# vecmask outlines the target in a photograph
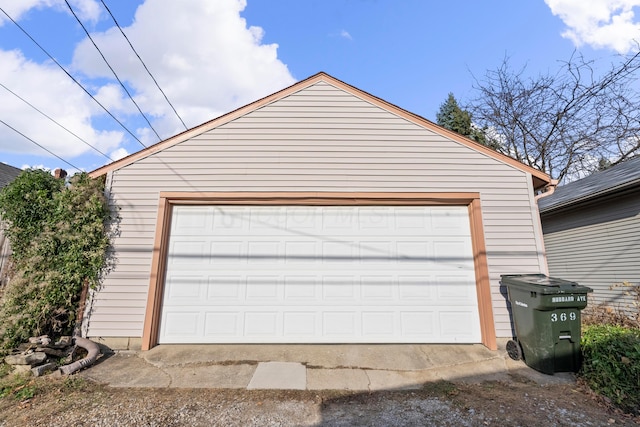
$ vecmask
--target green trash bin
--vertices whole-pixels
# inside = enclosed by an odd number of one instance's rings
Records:
[[[592,289],[570,281],[554,278],[541,274],[526,274],[522,275],[501,275],[501,282],[506,286],[511,307],[516,337],[507,343],[507,351],[510,357],[515,360],[523,359],[528,366],[546,374],[553,374],[557,372],[578,372],[581,362],[580,340],[581,336],[581,311],[587,304],[587,295]]]

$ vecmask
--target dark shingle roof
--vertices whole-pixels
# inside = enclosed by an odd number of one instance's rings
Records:
[[[585,178],[558,187],[552,195],[539,199],[538,204],[541,213],[567,206],[635,186],[640,186],[640,157],[635,157],[603,171],[594,173]]]
[[[22,172],[22,170],[6,164],[0,162],[0,189],[6,186]]]

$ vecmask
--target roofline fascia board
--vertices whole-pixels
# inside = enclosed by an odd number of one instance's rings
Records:
[[[349,93],[422,127],[444,136],[506,164],[531,174],[534,191],[550,184],[551,178],[545,173],[465,137],[457,133],[440,126],[418,115],[410,112],[342,81],[323,72],[320,72],[308,78],[258,100],[183,132],[119,160],[101,167],[88,174],[94,178],[123,167],[185,140],[227,123],[248,113],[299,91],[319,82],[323,81],[344,90]]]
[[[423,117],[411,112],[360,89],[350,85],[332,76],[326,75],[330,81],[345,90],[362,99],[414,123],[441,135],[445,136],[468,147],[487,155],[497,160],[524,171],[531,173],[533,180],[537,179],[541,181],[537,186],[533,181],[535,191],[547,185],[551,182],[551,178],[545,173],[539,170],[518,161],[457,133],[441,126]]]
[[[274,93],[230,112],[166,139],[112,163],[103,166],[89,173],[92,178],[100,176],[128,165],[134,162],[149,156],[171,146],[187,140],[195,136],[227,123],[248,113],[264,106],[279,99],[283,98],[319,81],[322,73],[320,73],[305,80],[297,83]],[[302,82],[307,82],[307,85],[301,86]]]
[[[548,214],[571,208],[578,205],[591,202],[600,197],[612,197],[616,195],[630,192],[636,187],[640,187],[640,179],[636,179],[634,180],[593,193],[586,195],[582,197],[570,200],[557,205],[552,205],[548,207],[539,209],[540,214]]]

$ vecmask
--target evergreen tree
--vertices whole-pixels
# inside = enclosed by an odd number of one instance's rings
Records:
[[[437,124],[471,139],[481,144],[496,150],[499,146],[497,142],[486,135],[485,129],[480,129],[472,123],[471,115],[467,110],[463,110],[459,105],[453,94],[449,93],[447,100],[441,106],[436,116],[437,120]]]

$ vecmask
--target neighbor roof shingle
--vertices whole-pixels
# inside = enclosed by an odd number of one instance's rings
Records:
[[[0,163],[0,188],[3,188],[16,178],[22,171],[22,170],[6,164],[1,162]]]
[[[615,191],[621,190],[631,186],[640,184],[640,157],[635,157],[603,171],[596,172],[585,178],[558,187],[552,195],[539,199],[538,204],[541,213],[560,208],[569,205],[584,201]]]

